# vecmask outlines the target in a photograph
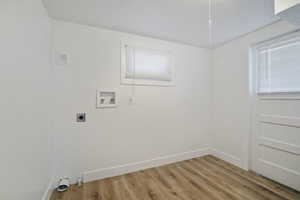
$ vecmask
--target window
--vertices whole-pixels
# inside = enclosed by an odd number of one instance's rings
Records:
[[[144,47],[131,44],[122,44],[122,55],[121,78],[122,84],[148,85],[156,85],[169,86],[173,85],[173,74],[174,74],[172,53],[170,51],[158,48]]]
[[[288,36],[285,36],[275,40],[273,40],[261,45],[257,49],[257,58],[258,86],[258,93],[277,93],[296,92],[300,92],[300,33],[295,34],[295,33]]]

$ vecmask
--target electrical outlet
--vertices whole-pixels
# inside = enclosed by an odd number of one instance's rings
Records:
[[[86,113],[77,113],[76,117],[76,121],[79,122],[86,122]]]

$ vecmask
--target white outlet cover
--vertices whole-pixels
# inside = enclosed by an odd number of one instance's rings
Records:
[[[97,108],[113,108],[117,107],[117,96],[115,91],[113,90],[98,90],[97,93]]]

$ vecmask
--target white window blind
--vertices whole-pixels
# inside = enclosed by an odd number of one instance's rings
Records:
[[[125,46],[126,58],[126,73],[125,78],[128,79],[142,80],[159,81],[172,81],[172,58],[170,52],[150,49],[132,46],[127,45]]]
[[[292,92],[300,92],[300,36],[283,40],[279,40],[272,42],[267,45],[262,47],[258,49],[257,59],[258,69],[258,76],[259,80],[258,87],[258,93],[269,93]]]

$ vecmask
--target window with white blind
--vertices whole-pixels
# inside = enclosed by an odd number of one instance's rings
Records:
[[[173,85],[174,80],[173,79],[174,70],[173,65],[173,59],[172,54],[170,51],[157,48],[153,48],[144,46],[139,46],[132,44],[122,44],[122,55],[121,78],[122,84],[147,85],[156,85],[169,86]]]
[[[300,92],[300,34],[296,33],[273,40],[261,45],[257,50],[257,60],[256,58],[258,77],[258,93],[287,93]]]

